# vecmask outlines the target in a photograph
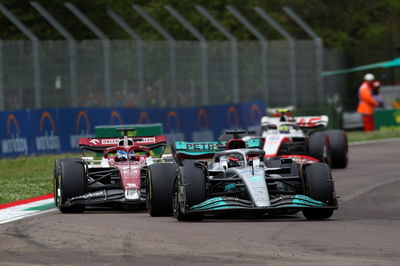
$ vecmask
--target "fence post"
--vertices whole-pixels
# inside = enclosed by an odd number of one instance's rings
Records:
[[[283,7],[283,10],[303,29],[310,37],[314,39],[315,44],[316,76],[316,87],[318,98],[318,103],[323,104],[326,102],[325,97],[325,92],[323,76],[322,77],[324,59],[323,42],[322,38],[319,37],[315,31],[313,31],[311,27],[298,15],[289,7]]]
[[[69,68],[70,80],[70,95],[71,101],[70,103],[73,108],[77,106],[77,83],[76,60],[76,43],[74,38],[52,15],[37,2],[31,2],[31,5],[51,24],[63,37],[67,39],[68,43]]]
[[[191,24],[188,20],[183,17],[179,12],[169,5],[165,5],[164,8],[173,16],[177,19],[179,23],[185,27],[196,39],[200,41],[201,48],[202,68],[202,87],[203,91],[202,98],[202,105],[209,105],[209,100],[208,67],[208,43],[204,36],[195,28]]]
[[[232,75],[233,98],[234,103],[238,103],[239,101],[239,84],[238,61],[238,51],[237,41],[236,37],[229,32],[220,22],[216,20],[216,18],[209,13],[204,7],[198,5],[194,7],[198,10],[197,11],[199,12],[212,24],[229,40],[230,40],[231,45]]]
[[[110,56],[110,41],[106,35],[93,23],[77,8],[73,4],[68,2],[69,3],[65,3],[65,6],[84,24],[102,41],[103,46],[104,68],[105,91],[106,106],[111,106],[112,101],[111,100],[111,79]]]
[[[173,108],[177,106],[176,76],[176,44],[175,40],[171,34],[165,29],[152,17],[142,8],[139,6],[135,5],[131,6],[138,12],[140,16],[141,16],[154,28],[168,41],[170,49],[170,61],[171,81],[172,98],[171,100]]]
[[[136,41],[137,43],[136,51],[137,55],[138,80],[139,88],[139,99],[144,99],[144,74],[143,53],[143,44],[142,39],[124,20],[110,8],[107,11],[108,15]],[[137,103],[139,103],[139,107],[144,107],[145,100],[141,100]]]
[[[269,101],[271,96],[269,92],[268,85],[268,44],[267,40],[249,21],[236,9],[232,6],[228,5],[230,6],[225,7],[238,19],[240,23],[246,27],[259,41],[261,46],[261,51],[260,64],[262,72],[262,81],[261,79],[262,87],[262,93],[264,100],[266,97],[268,102]]]
[[[32,43],[33,71],[34,80],[35,100],[35,108],[42,108],[41,99],[41,87],[40,66],[39,43],[37,36],[35,35],[20,21],[3,5],[0,2],[0,12],[4,14],[22,33],[29,38]]]
[[[266,21],[276,30],[282,35],[283,35],[288,42],[290,49],[290,64],[289,69],[290,77],[291,97],[291,101],[294,106],[297,106],[298,102],[297,95],[297,91],[296,68],[296,58],[295,43],[295,39],[280,25],[262,9],[259,7],[254,7],[255,11]]]

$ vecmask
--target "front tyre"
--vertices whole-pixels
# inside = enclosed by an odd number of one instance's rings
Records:
[[[56,207],[63,213],[76,213],[83,212],[85,207],[82,205],[69,205],[66,203],[68,199],[85,194],[87,191],[87,177],[85,168],[83,160],[77,159],[60,159],[55,162],[55,172],[54,170],[55,178],[54,183],[55,203]]]
[[[194,162],[188,160],[185,165],[179,168],[177,177],[175,181],[174,196],[174,217],[179,221],[199,221],[203,219],[204,215],[203,213],[187,213],[185,208],[189,208],[194,205],[204,202],[206,199],[206,176],[203,170],[200,166],[196,166]]]
[[[334,188],[333,179],[328,165],[324,163],[314,163],[305,166],[304,171],[305,195],[315,200],[317,200],[331,206],[336,204],[336,200],[334,196]],[[326,219],[332,216],[333,212],[333,209],[303,209],[303,215],[309,220],[319,220]]]
[[[173,187],[176,174],[177,164],[175,163],[157,163],[149,166],[148,173],[148,179],[146,192],[147,194],[146,203],[147,201],[147,207],[150,215],[154,217],[161,216],[172,216],[173,212],[172,207],[173,191]]]

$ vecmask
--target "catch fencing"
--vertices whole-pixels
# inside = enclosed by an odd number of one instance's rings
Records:
[[[222,104],[255,100],[263,100],[270,106],[294,105],[301,107],[322,104],[317,97],[321,94],[316,73],[316,62],[315,43],[311,40],[295,40],[295,97],[291,97],[293,93],[290,70],[293,60],[288,42],[281,40],[268,41],[267,53],[262,57],[262,47],[259,41],[238,41],[236,47],[229,41],[208,41],[205,48],[203,42],[193,41],[176,41],[172,43],[165,41],[152,41],[110,40],[105,45],[104,41],[90,40],[77,42],[61,41],[38,41],[36,45],[29,41],[1,41],[0,68],[1,83],[0,92],[3,96],[0,110],[13,110],[35,108],[88,107],[181,107]],[[343,64],[343,55],[337,51],[326,50],[324,64],[333,69],[340,69]],[[324,102],[344,81],[339,78],[323,85]],[[231,49],[237,49],[234,54]]]

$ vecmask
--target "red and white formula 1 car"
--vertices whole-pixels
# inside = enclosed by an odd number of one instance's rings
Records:
[[[124,138],[80,138],[79,145],[82,151],[87,150],[103,154],[101,159],[97,160],[92,157],[85,157],[73,159],[57,159],[55,163],[54,178],[54,196],[55,204],[61,213],[76,212],[83,212],[86,206],[132,206],[145,209],[146,205],[146,179],[148,166],[154,163],[154,159],[149,155],[152,150],[160,147],[164,149],[166,145],[166,136],[160,136],[142,137],[128,138],[128,131],[135,130],[131,128],[116,129],[124,132]],[[175,171],[176,166],[170,168]]]
[[[316,161],[325,162],[333,168],[346,168],[348,163],[348,145],[346,133],[342,130],[334,130],[316,131],[327,126],[329,121],[328,117],[324,115],[320,116],[311,116],[293,117],[287,109],[278,109],[275,116],[271,117],[266,116],[261,119],[261,128],[258,134],[265,138],[264,149],[267,158],[274,158],[279,156],[283,158],[291,158],[300,163]]]

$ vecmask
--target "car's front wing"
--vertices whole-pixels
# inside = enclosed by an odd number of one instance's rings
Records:
[[[313,209],[336,209],[339,207],[336,205],[328,205],[320,201],[318,201],[304,195],[287,195],[277,198],[271,200],[271,206],[260,207],[254,206],[251,201],[245,200],[240,199],[232,197],[217,197],[209,199],[199,204],[192,206],[186,210],[187,213],[198,212],[205,212],[234,211],[249,211],[253,210],[269,212],[270,211],[288,209],[295,209],[299,210],[312,208]]]
[[[68,199],[64,204],[68,206],[77,205],[103,205],[119,203],[128,204],[140,204],[146,202],[145,195],[141,194],[139,199],[135,200],[129,200],[125,198],[124,190],[120,189],[106,189],[98,191],[91,192],[75,197]]]

